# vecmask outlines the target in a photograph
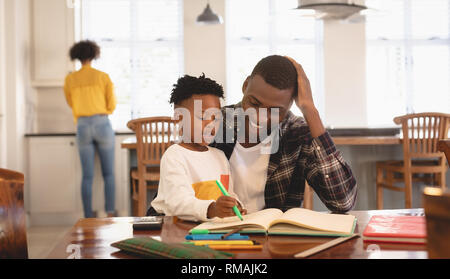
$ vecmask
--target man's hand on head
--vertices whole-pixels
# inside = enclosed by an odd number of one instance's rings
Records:
[[[298,90],[296,96],[294,100],[296,104],[303,113],[305,113],[304,110],[310,110],[315,109],[315,106],[313,100],[311,88],[309,80],[306,75],[301,65],[294,60],[293,58],[286,56],[292,63],[296,69],[297,73],[297,80]]]
[[[284,56],[290,60],[296,69],[297,73],[297,84],[298,90],[296,96],[294,100],[296,104],[301,111],[304,117],[307,122],[311,132],[312,137],[317,137],[321,135],[325,132],[325,129],[320,118],[318,111],[314,104],[312,94],[310,83],[301,65],[292,58],[287,56]]]

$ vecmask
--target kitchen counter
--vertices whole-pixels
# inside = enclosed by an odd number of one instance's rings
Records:
[[[31,133],[25,134],[25,137],[61,137],[72,136],[76,136],[76,133],[74,132],[66,132],[64,133]],[[129,135],[131,136],[135,134],[134,132],[120,132],[116,131],[115,134],[116,135]]]
[[[383,144],[384,140],[388,144],[396,144],[401,143],[397,140],[400,132],[400,128],[389,128],[327,128],[327,130],[333,138],[337,138],[343,140],[343,142],[350,141],[354,144]],[[25,137],[55,137],[76,136],[76,132],[38,132],[36,133],[29,133],[25,134]],[[115,135],[128,135],[132,136],[136,134],[132,131],[115,131]]]

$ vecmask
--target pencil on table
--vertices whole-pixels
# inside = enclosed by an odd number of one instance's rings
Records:
[[[260,245],[210,245],[206,246],[208,247],[215,250],[261,250],[263,247],[263,245],[258,244]]]
[[[235,228],[237,229],[234,229],[226,234],[221,236],[221,239],[225,239],[229,236],[235,233],[237,233],[241,230],[239,228]]]

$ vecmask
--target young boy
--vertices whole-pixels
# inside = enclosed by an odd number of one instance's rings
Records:
[[[220,113],[220,100],[224,94],[222,86],[203,75],[198,78],[186,75],[178,80],[171,93],[170,103],[174,104],[175,112],[183,112],[180,121],[182,121],[181,142],[170,146],[162,156],[160,168],[160,179],[158,193],[151,205],[159,213],[163,213],[168,216],[176,216],[182,219],[196,221],[204,221],[216,217],[236,216],[232,209],[236,204],[242,213],[246,213],[236,199],[230,177],[230,169],[228,161],[223,152],[208,145],[213,139],[221,120]],[[215,180],[220,180],[232,197],[223,196]]]

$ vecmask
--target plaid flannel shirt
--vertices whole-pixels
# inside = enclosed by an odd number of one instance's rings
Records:
[[[270,155],[264,196],[265,196],[265,208],[278,208],[284,211],[296,207],[300,207],[304,198],[305,179],[328,209],[334,212],[345,212],[351,210],[355,203],[357,195],[356,181],[349,166],[344,160],[340,152],[336,148],[328,132],[316,138],[312,138],[308,125],[304,119],[289,112],[280,124],[279,135],[279,147],[277,152]],[[242,103],[222,108],[223,120],[217,137],[222,137],[222,143],[213,142],[211,146],[221,149],[230,160],[236,142],[237,128],[237,117],[234,117],[234,123],[227,123],[226,108],[240,108]],[[226,143],[225,139],[227,131],[233,133],[229,130],[234,128],[234,143]]]

